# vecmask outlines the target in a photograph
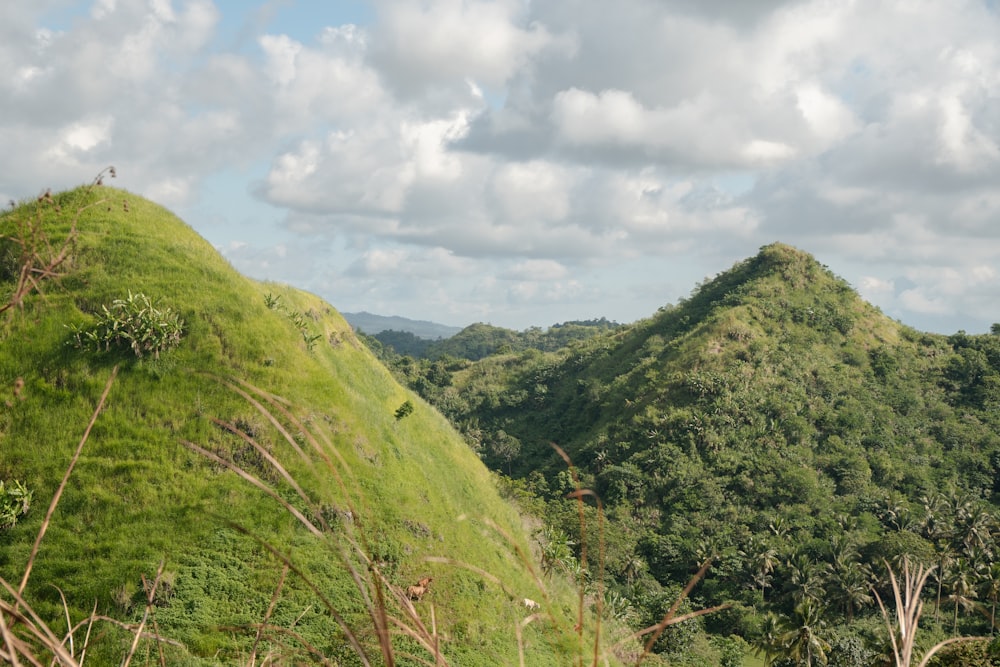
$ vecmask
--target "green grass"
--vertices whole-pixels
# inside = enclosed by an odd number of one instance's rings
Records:
[[[434,576],[432,591],[416,608],[429,627],[431,605],[444,654],[453,665],[518,664],[515,627],[526,616],[520,598],[543,598],[523,559],[531,550],[518,513],[498,495],[490,475],[441,415],[395,381],[357,340],[343,318],[321,299],[287,286],[255,282],[238,275],[209,244],[162,207],[120,190],[97,186],[55,196],[60,212],[45,202],[30,202],[0,217],[0,235],[10,236],[17,220],[39,219],[53,243],[61,244],[81,208],[70,263],[0,318],[0,405],[11,404],[0,416],[0,478],[19,478],[35,492],[35,508],[11,530],[0,533],[0,576],[18,582],[45,512],[113,367],[121,367],[41,544],[25,597],[55,628],[63,627],[60,590],[75,622],[87,616],[96,602],[98,613],[135,623],[145,610],[141,579],[153,577],[161,560],[172,581],[169,596],[154,611],[160,634],[182,644],[168,647],[173,664],[243,663],[249,653],[287,559],[303,576],[290,574],[276,601],[270,625],[297,633],[269,631],[268,650],[302,656],[306,643],[332,660],[353,664],[341,627],[316,596],[325,597],[376,657],[377,641],[354,582],[338,556],[349,536],[368,540],[362,547],[390,585],[404,588],[424,576]],[[127,350],[99,354],[72,348],[70,326],[90,327],[101,306],[138,291],[179,313],[186,326],[179,346],[156,359],[137,359]],[[525,629],[528,665],[566,665],[575,648],[573,590],[557,583],[546,616]],[[332,530],[317,537],[259,489],[184,445],[185,441],[238,462],[297,508],[323,507]],[[308,504],[238,437],[217,426],[213,418],[238,425],[268,450],[307,492]],[[120,661],[129,634],[110,625],[94,638],[88,661]],[[305,458],[268,422],[267,412],[290,424],[277,406],[284,406],[300,425],[290,425],[292,440],[309,453]],[[234,390],[237,386],[262,400],[262,391],[281,398],[263,412]],[[14,277],[0,266],[0,302]],[[416,409],[398,421],[393,412],[408,399]],[[267,308],[266,295],[279,296],[285,310]],[[412,641],[399,636],[395,644],[421,654]],[[8,390],[21,377],[25,386],[18,399]],[[140,651],[155,661],[153,644],[144,641]],[[352,554],[349,559],[364,572],[364,560]],[[321,451],[313,451],[306,436],[315,436]]]

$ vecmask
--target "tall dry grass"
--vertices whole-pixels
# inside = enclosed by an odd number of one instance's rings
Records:
[[[15,307],[22,308],[24,301],[31,293],[36,292],[44,297],[43,282],[63,277],[62,267],[70,258],[76,239],[79,218],[85,210],[105,203],[106,199],[99,199],[77,209],[72,217],[69,231],[60,242],[51,238],[45,227],[44,212],[50,210],[61,212],[50,191],[46,190],[37,200],[34,215],[16,218],[13,233],[8,235],[0,235],[0,241],[7,241],[17,248],[18,257],[14,258],[15,282],[13,291],[0,306],[0,314]],[[102,184],[104,176],[117,177],[113,165],[101,171],[90,184],[88,192]]]
[[[894,610],[890,612],[874,587],[872,588],[889,635],[895,667],[909,667],[913,665],[916,638],[923,607],[922,591],[928,577],[935,567],[926,567],[921,564],[912,569],[909,559],[904,559],[901,576],[897,576],[888,562],[884,561],[887,569],[894,596]],[[974,641],[990,641],[992,637],[952,637],[936,644],[928,650],[917,664],[917,667],[925,667],[933,656],[941,649],[955,643]],[[893,617],[896,621],[894,630]]]

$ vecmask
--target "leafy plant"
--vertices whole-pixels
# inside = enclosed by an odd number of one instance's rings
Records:
[[[33,493],[18,480],[10,480],[6,483],[0,479],[0,530],[8,529],[14,526],[20,517],[26,514],[31,507]]]
[[[306,330],[302,330],[302,335],[303,339],[306,344],[308,350],[312,351],[315,347],[315,343],[323,337],[321,334],[311,334]]]
[[[110,308],[102,305],[102,313],[93,329],[72,328],[75,346],[81,348],[93,345],[96,351],[106,351],[112,348],[131,349],[139,359],[149,352],[158,359],[161,352],[178,345],[183,333],[183,323],[178,314],[169,308],[161,309],[155,307],[151,299],[144,294],[129,292],[127,299],[115,299]]]
[[[414,405],[410,400],[406,400],[394,413],[395,419],[398,421],[408,416],[413,413],[414,409]]]
[[[314,351],[316,342],[323,338],[323,334],[313,334],[310,329],[307,317],[299,311],[286,308],[281,304],[281,295],[274,295],[269,292],[264,297],[266,307],[271,310],[278,310],[284,313],[299,331],[306,346],[309,351]]]
[[[280,306],[281,295],[274,295],[270,292],[265,295],[265,304],[268,309],[273,310],[278,309]]]

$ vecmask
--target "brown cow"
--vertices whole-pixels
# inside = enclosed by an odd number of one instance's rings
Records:
[[[412,585],[407,588],[407,597],[412,600],[420,601],[422,597],[427,591],[433,579],[430,577],[425,577],[419,581],[416,585]]]

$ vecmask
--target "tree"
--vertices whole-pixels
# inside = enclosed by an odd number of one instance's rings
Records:
[[[990,619],[991,632],[995,632],[996,622],[996,610],[998,602],[1000,598],[1000,563],[993,562],[985,571],[982,579],[983,595],[991,602]]]
[[[959,606],[966,611],[973,608],[978,595],[976,590],[977,574],[974,570],[971,562],[964,558],[959,558],[956,562],[949,583],[950,592],[947,599],[954,603],[953,628],[953,635],[957,635],[957,627]]]
[[[833,597],[842,604],[849,623],[853,620],[855,611],[871,604],[875,600],[871,594],[870,582],[872,577],[870,567],[855,560],[851,560],[840,564],[835,564],[830,577],[833,591]]]
[[[794,614],[790,621],[791,627],[780,636],[780,641],[786,656],[790,658],[796,666],[811,667],[816,664],[826,665],[828,661],[827,655],[831,648],[829,642],[819,634],[823,631],[825,624],[821,619],[822,613],[822,608],[818,602],[809,598],[805,598],[796,606]]]
[[[492,455],[507,466],[509,475],[511,472],[511,467],[512,461],[518,457],[521,451],[521,441],[502,430],[498,430],[494,436],[489,442],[489,450]]]
[[[753,643],[754,650],[757,655],[763,655],[765,667],[770,667],[783,652],[782,631],[781,619],[774,612],[768,612],[764,617],[759,631]]]

